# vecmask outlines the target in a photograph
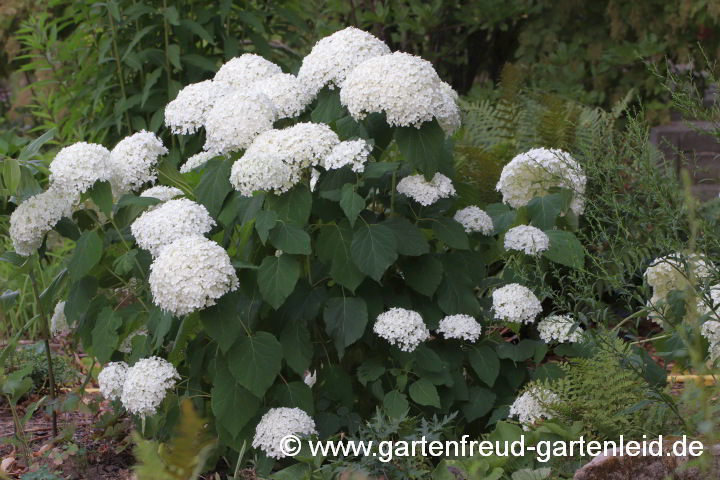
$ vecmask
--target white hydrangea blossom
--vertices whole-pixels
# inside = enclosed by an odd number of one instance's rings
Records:
[[[503,196],[503,201],[514,208],[518,208],[527,204],[535,197],[547,195],[551,187],[562,187],[573,191],[574,195],[569,208],[579,216],[584,210],[584,195],[587,179],[581,167],[568,153],[558,149],[535,148],[514,157],[503,169],[496,188]]]
[[[711,364],[713,364],[717,363],[720,358],[720,342],[716,342],[712,344],[709,346],[710,360]]]
[[[330,154],[324,160],[323,165],[327,170],[338,169],[347,165],[351,166],[352,171],[360,173],[364,171],[367,158],[371,152],[372,148],[369,143],[364,140],[360,139],[359,140],[343,141],[334,146]]]
[[[311,388],[314,386],[317,381],[317,372],[316,370],[312,372],[312,375],[310,371],[305,371],[304,378],[303,376],[303,381],[307,386]]]
[[[77,195],[83,193],[93,186],[96,181],[107,181],[111,179],[112,173],[109,157],[111,153],[101,145],[83,142],[79,142],[60,150],[51,163],[49,168],[51,173],[49,178],[51,185],[58,190],[70,195]]]
[[[254,438],[253,437],[252,448],[259,448],[265,452],[270,458],[280,459],[285,457],[281,450],[281,442],[284,437],[293,434],[301,436],[317,434],[315,422],[306,412],[298,408],[292,408],[283,407],[279,408],[272,408],[263,416],[257,426]]]
[[[374,57],[391,54],[390,49],[385,43],[368,33],[353,27],[348,27],[318,41],[308,55],[304,58],[298,73],[298,77],[308,88],[313,98],[326,85],[332,89],[336,86],[342,87],[346,78],[355,67],[367,60]]]
[[[583,341],[583,329],[576,325],[572,318],[566,315],[551,315],[539,322],[537,326],[540,338],[546,343],[563,343],[570,342],[572,343]]]
[[[65,302],[61,301],[56,304],[53,315],[51,319],[51,331],[54,336],[57,335],[69,332],[70,328],[66,317],[64,313]]]
[[[175,187],[165,186],[161,186],[163,185],[149,188],[143,191],[140,196],[145,197],[155,198],[161,201],[161,202],[165,202],[179,196],[183,196],[184,192],[180,189]]]
[[[168,361],[158,357],[152,357],[140,360],[127,370],[126,376],[121,395],[121,401],[126,410],[142,417],[155,414],[166,395],[168,390],[173,388],[180,377],[174,366]]]
[[[157,177],[157,173],[154,167],[158,162],[159,157],[168,153],[167,149],[154,133],[142,130],[119,142],[110,153],[109,160],[112,173],[111,181],[115,195],[120,195],[137,189],[145,183],[150,182],[154,183]]]
[[[147,328],[143,326],[132,332],[126,337],[118,348],[121,353],[130,354],[132,351],[132,341],[134,337],[139,336],[144,336],[149,337],[149,332]]]
[[[403,351],[410,352],[414,351],[421,342],[427,340],[430,334],[420,314],[414,311],[401,308],[391,308],[391,309],[379,315],[373,327],[373,331],[379,336],[385,339],[392,345],[396,345]]]
[[[541,303],[531,290],[524,286],[515,283],[504,286],[493,291],[492,296],[492,309],[496,319],[518,323],[532,323],[537,315],[542,312]]]
[[[198,153],[188,158],[188,159],[180,168],[180,173],[187,173],[193,170],[206,164],[210,160],[219,154],[213,152],[207,151],[202,151]]]
[[[525,225],[519,225],[507,231],[504,238],[504,247],[508,250],[517,250],[522,251],[528,255],[534,255],[542,252],[548,250],[550,241],[548,236],[542,231],[536,227]]]
[[[32,254],[41,246],[44,237],[62,217],[71,215],[73,204],[77,197],[52,187],[47,190],[31,197],[19,205],[11,214],[9,233],[16,253],[23,256],[28,256]]]
[[[368,113],[385,111],[388,124],[395,126],[418,126],[437,117],[442,126],[449,129],[445,133],[451,133],[459,124],[459,112],[453,96],[448,89],[448,85],[442,82],[430,62],[416,56],[401,52],[371,58],[360,64],[348,75],[340,93],[341,103],[347,107],[350,114],[357,120],[363,119]]]
[[[407,176],[400,180],[396,187],[397,193],[404,194],[424,206],[428,206],[443,198],[448,198],[456,194],[456,192],[451,180],[441,173],[436,173],[429,183],[422,174]]]
[[[478,232],[484,235],[490,235],[494,229],[492,218],[484,211],[476,206],[470,206],[457,211],[454,217],[455,220],[462,224],[466,232],[469,233]]]
[[[186,198],[182,198],[167,201],[153,209],[145,212],[131,224],[131,231],[140,247],[149,251],[155,258],[159,253],[161,248],[183,237],[191,235],[200,235],[208,233],[216,223],[210,215],[204,206]]]
[[[170,127],[173,134],[192,134],[205,125],[209,113],[216,103],[232,91],[231,85],[221,82],[208,80],[188,85],[182,89],[174,100],[168,103],[165,109],[165,124]]]
[[[517,397],[511,406],[509,415],[512,417],[518,417],[519,422],[523,424],[523,429],[527,431],[531,425],[541,419],[550,419],[554,417],[548,408],[557,398],[555,394],[548,390],[536,385],[532,385],[525,390],[521,395]]]
[[[223,64],[214,77],[214,81],[218,82],[222,82],[231,86],[236,89],[246,89],[257,81],[269,78],[282,72],[281,68],[275,64],[255,54],[244,54],[239,57],[236,57]]]
[[[261,92],[237,90],[225,97],[212,108],[207,117],[206,124],[206,140],[204,149],[217,155],[246,149],[258,134],[271,129],[276,118],[275,107],[267,96]]]
[[[265,94],[273,104],[276,110],[279,119],[296,117],[303,112],[312,101],[312,96],[306,85],[293,75],[284,73],[280,73],[259,81],[253,84],[249,89],[259,91]]]
[[[128,366],[125,362],[110,362],[102,369],[98,376],[99,391],[105,399],[112,401],[120,398],[122,394],[125,381],[127,376]]]
[[[442,333],[446,339],[462,339],[473,343],[477,341],[481,334],[482,328],[480,324],[471,316],[462,314],[447,316],[440,321],[437,330],[438,333]]]
[[[166,311],[178,316],[185,315],[199,309],[214,305],[216,300],[228,292],[237,289],[238,279],[227,252],[218,244],[201,236],[188,236],[177,240],[163,248],[159,255],[151,265],[149,281],[154,303]]]
[[[288,128],[264,132],[255,139],[243,156],[234,163],[231,171],[230,180],[234,187],[244,195],[249,196],[255,191],[260,190],[281,193],[287,191],[301,179],[302,169],[318,165],[327,157],[339,142],[338,137],[326,124],[300,123]]]

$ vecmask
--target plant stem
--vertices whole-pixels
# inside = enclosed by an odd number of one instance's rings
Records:
[[[108,10],[108,16],[111,29],[113,52],[116,62],[116,64],[123,101],[127,102],[123,70],[119,55],[119,53],[117,45],[115,24],[109,8]],[[132,134],[132,126],[127,108],[124,112],[129,134]]]
[[[50,328],[49,321],[46,316],[42,302],[38,291],[36,279],[33,271],[31,268],[28,273],[30,278],[35,298],[40,314],[42,326],[44,334],[44,341],[47,364],[48,364],[48,377],[50,390],[50,394],[52,401],[52,433],[54,437],[58,435],[57,424],[57,414],[55,410],[56,390],[55,382],[52,364],[52,359],[49,341],[50,335]]]
[[[394,214],[395,210],[395,206],[396,186],[396,173],[397,172],[393,171],[392,176],[392,181],[391,202],[391,214]]]

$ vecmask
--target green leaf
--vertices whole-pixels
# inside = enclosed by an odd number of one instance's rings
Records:
[[[270,230],[274,228],[277,222],[277,213],[273,210],[263,210],[258,213],[255,219],[255,228],[263,244],[265,244],[269,235]]]
[[[345,347],[349,346],[362,337],[368,321],[367,304],[362,298],[344,297],[336,297],[328,300],[323,313],[323,317],[326,327],[326,331],[334,340],[335,345],[341,358],[343,356]]]
[[[119,337],[116,331],[122,324],[122,318],[119,313],[108,307],[104,307],[97,317],[95,326],[92,331],[92,352],[99,362],[103,364],[110,360],[112,354],[118,345]]]
[[[3,161],[3,180],[10,194],[13,195],[20,183],[21,177],[21,171],[20,166],[17,160],[10,158],[5,158]]]
[[[453,219],[445,217],[440,217],[434,220],[432,228],[437,238],[450,247],[458,249],[469,249],[469,241],[463,225]]]
[[[500,371],[500,363],[497,354],[488,346],[483,345],[479,346],[474,346],[470,347],[469,356],[470,363],[473,369],[480,379],[490,387],[494,385],[496,379]]]
[[[412,288],[425,296],[432,297],[441,282],[443,274],[442,262],[430,255],[422,255],[411,259],[405,259],[400,262],[400,268],[404,276],[406,283]]]
[[[223,365],[218,370],[215,375],[211,392],[211,408],[217,422],[221,424],[233,437],[237,437],[245,426],[253,417],[261,405],[260,400],[236,382],[234,377],[230,373],[227,366]]]
[[[135,196],[131,194],[126,194],[120,198],[116,204],[116,208],[121,208],[127,206],[134,206],[145,207],[155,205],[162,203],[162,201],[158,199],[153,197],[149,197]]]
[[[323,123],[328,124],[342,117],[346,112],[340,101],[340,88],[331,89],[324,87],[318,94],[318,104],[311,114],[312,121],[316,123]]]
[[[503,342],[496,347],[497,356],[501,359],[508,359],[516,363],[521,362],[533,357],[537,346],[540,342],[528,339],[523,339],[517,345],[510,342]]]
[[[355,221],[360,212],[362,212],[365,208],[365,200],[356,193],[355,193],[353,184],[345,184],[341,190],[341,197],[339,202],[340,206],[347,217],[352,227],[354,227]]]
[[[243,326],[243,321],[239,314],[238,310],[244,306],[243,303],[237,301],[238,297],[242,295],[238,290],[225,295],[218,300],[217,304],[200,311],[200,318],[207,333],[210,338],[216,341],[222,352],[226,353],[228,350],[249,325]]]
[[[365,277],[365,276],[357,267],[352,259],[351,249],[353,233],[347,220],[343,220],[337,225],[324,225],[317,239],[317,250],[319,258],[324,262],[331,263],[330,275],[333,280],[339,284],[353,291],[358,287]]]
[[[113,199],[112,188],[109,181],[97,181],[88,192],[89,196],[105,215],[109,217],[112,211]]]
[[[205,206],[212,217],[216,218],[220,211],[227,194],[233,189],[229,179],[232,163],[232,159],[216,158],[208,161],[205,172],[194,192],[196,199],[199,203]]]
[[[183,63],[199,68],[206,71],[215,73],[218,69],[217,63],[200,54],[196,54],[192,53],[192,54],[183,55],[182,58]]]
[[[517,214],[517,210],[512,210],[507,205],[498,203],[485,206],[485,210],[492,219],[494,228],[492,234],[495,235],[504,233],[515,220]]]
[[[99,261],[102,256],[102,241],[95,231],[85,231],[77,241],[73,254],[68,265],[68,270],[73,281],[77,281],[87,274]]]
[[[410,385],[409,390],[410,398],[418,404],[425,406],[432,406],[440,409],[440,399],[436,387],[427,379],[422,378]]]
[[[87,312],[90,302],[97,292],[98,286],[98,281],[95,277],[89,276],[85,276],[80,281],[73,283],[70,287],[64,311],[69,323],[77,325],[84,313]]]
[[[180,52],[181,50],[179,45],[175,44],[170,44],[167,48],[167,56],[171,64],[177,68],[178,70],[182,70],[182,66],[180,60]]]
[[[547,195],[540,197],[535,197],[528,203],[527,207],[531,220],[530,225],[543,230],[554,229],[557,217],[566,202],[566,196],[560,193],[555,194]]]
[[[559,230],[548,230],[544,232],[550,239],[549,249],[543,252],[543,256],[554,262],[574,268],[582,268],[584,264],[585,249],[575,235],[571,232]]]
[[[308,188],[303,184],[298,184],[290,190],[279,196],[268,195],[267,199],[269,208],[276,211],[278,220],[288,221],[300,225],[305,225],[309,217],[312,205],[312,196]]]
[[[386,226],[392,230],[396,238],[397,252],[402,255],[413,256],[417,256],[425,254],[429,252],[429,244],[423,233],[407,219],[399,216],[394,216],[384,221],[382,225]]]
[[[215,41],[213,37],[203,26],[196,22],[190,19],[184,18],[179,21],[180,25],[199,37],[211,45],[215,45]]]
[[[304,382],[294,381],[295,382],[282,383],[273,388],[271,392],[273,396],[281,407],[294,408],[299,408],[311,415],[314,413],[314,403],[311,389]]]
[[[270,233],[269,240],[272,245],[285,253],[292,254],[311,255],[311,249],[310,236],[301,228],[296,225],[280,220]]]
[[[299,375],[303,375],[310,366],[313,353],[313,348],[306,320],[296,320],[287,322],[280,335],[280,342],[283,348],[285,359],[289,367]]]
[[[240,338],[230,350],[228,356],[230,370],[239,383],[259,398],[262,398],[267,390],[272,384],[275,378],[280,371],[283,355],[282,346],[272,334],[265,332],[259,332],[254,335]]]
[[[265,258],[258,269],[258,285],[263,298],[275,309],[280,307],[293,290],[300,274],[300,266],[297,260],[291,256],[283,254],[279,257],[271,256]]]
[[[163,71],[163,67],[158,67],[146,76],[145,83],[143,90],[141,104],[142,108],[149,97],[152,88],[160,77]]]
[[[386,394],[383,399],[383,407],[391,418],[399,418],[408,411],[409,405],[406,395],[394,389]]]
[[[485,388],[477,386],[474,386],[469,389],[469,401],[461,407],[463,413],[468,421],[471,422],[487,414],[493,408],[496,398],[496,394]]]
[[[36,155],[42,146],[49,141],[53,139],[56,129],[52,128],[46,132],[41,136],[31,142],[25,147],[21,151],[17,159],[22,162],[31,158]]]
[[[50,284],[40,295],[40,299],[45,312],[50,312],[54,306],[56,298],[63,292],[67,281],[68,273],[67,269],[62,269],[54,278]]]
[[[437,171],[446,172],[452,169],[452,156],[445,146],[445,132],[434,118],[432,121],[423,123],[419,129],[413,126],[403,127],[397,127],[395,131],[395,139],[399,149],[405,159],[411,163],[413,167],[423,173],[426,179],[430,180]]]
[[[479,310],[479,304],[474,289],[475,285],[467,272],[465,262],[462,256],[451,254],[445,254],[439,256],[444,268],[444,273],[443,278],[437,290],[437,303],[447,315],[461,314],[476,315]]]
[[[351,247],[351,252],[352,258],[359,270],[368,275],[379,282],[382,276],[389,266],[393,264],[397,258],[397,247],[394,233],[391,229],[383,225],[377,224],[367,224],[365,223],[354,232]]]

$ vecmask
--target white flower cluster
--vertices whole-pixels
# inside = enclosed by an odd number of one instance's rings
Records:
[[[540,338],[546,343],[582,342],[583,338],[583,329],[576,325],[572,318],[566,315],[551,315],[539,322],[537,326]]]
[[[462,224],[467,233],[471,233],[478,232],[484,235],[490,235],[494,229],[492,218],[484,211],[476,206],[470,206],[457,211],[454,217],[455,220]]]
[[[151,187],[143,191],[140,196],[145,197],[155,198],[161,201],[161,202],[165,202],[179,196],[183,196],[184,195],[183,191],[178,188],[174,187],[164,186],[160,185],[160,186]]]
[[[553,393],[536,385],[531,385],[519,396],[515,400],[511,406],[509,415],[512,417],[518,417],[520,423],[523,423],[523,430],[529,430],[529,426],[541,419],[551,419],[553,416],[549,410],[548,406],[556,400],[557,396]]]
[[[509,284],[493,291],[492,296],[492,310],[496,319],[517,323],[532,323],[537,315],[542,312],[541,303],[530,289],[519,284]]]
[[[57,223],[62,217],[71,215],[72,209],[76,196],[57,189],[51,186],[48,190],[29,198],[18,206],[11,215],[9,233],[16,253],[23,256],[28,256],[34,253],[41,245],[44,237]]]
[[[98,375],[99,390],[103,397],[111,401],[118,399],[122,396],[123,388],[127,376],[128,366],[125,362],[111,362],[104,367]]]
[[[168,153],[167,149],[154,133],[143,130],[123,139],[112,150],[109,157],[110,167],[112,174],[111,181],[115,195],[120,195],[137,189],[147,182],[153,183],[157,177],[155,166],[158,162],[159,157]]]
[[[165,397],[169,389],[173,388],[180,377],[174,366],[168,361],[158,357],[152,357],[140,360],[127,370],[120,398],[123,405],[129,412],[144,417],[155,413]]]
[[[209,232],[215,224],[215,222],[204,206],[185,198],[167,201],[153,209],[145,212],[131,224],[131,231],[140,247],[149,251],[154,257],[158,256],[162,248],[180,238],[191,235],[201,235]]]
[[[260,80],[251,86],[251,89],[258,91],[264,94],[270,99],[276,110],[278,119],[291,118],[301,114],[312,101],[312,96],[306,85],[292,74],[279,73],[268,78]]]
[[[51,332],[54,336],[57,335],[69,332],[70,328],[66,317],[64,313],[65,302],[61,301],[56,304],[53,315],[51,319]]]
[[[187,173],[193,170],[206,164],[210,160],[218,155],[212,152],[206,151],[202,151],[188,158],[188,160],[181,166],[180,171],[182,173]]]
[[[331,153],[333,148],[340,142],[338,136],[326,124],[306,123],[299,123],[291,127],[280,130],[271,130],[263,133],[256,138],[242,157],[233,164],[230,179],[234,187],[244,195],[249,196],[256,190],[271,190],[278,194],[287,191],[301,179],[303,168],[319,165]]]
[[[308,87],[313,99],[326,84],[331,89],[336,86],[342,87],[349,73],[358,65],[371,58],[391,54],[390,49],[387,45],[372,35],[368,33],[353,27],[348,27],[318,41],[310,53],[304,58],[297,77]]]
[[[364,140],[359,140],[345,141],[341,142],[334,146],[330,154],[324,159],[323,166],[328,170],[338,169],[347,165],[351,166],[352,171],[357,172],[363,172],[365,168],[365,164],[369,155],[373,148]]]
[[[587,179],[580,165],[567,153],[558,149],[536,148],[515,156],[503,169],[496,188],[503,196],[503,201],[514,208],[518,208],[527,204],[535,197],[547,195],[551,187],[562,187],[573,191],[574,195],[569,208],[579,216],[584,210],[584,195]]]
[[[215,82],[211,80],[208,80],[188,85],[182,89],[174,100],[167,104],[165,111],[165,122],[174,134],[193,134],[206,124],[208,114],[215,104],[232,91],[230,85],[222,82]]]
[[[205,150],[218,154],[226,154],[247,148],[258,134],[271,129],[276,118],[276,110],[269,98],[263,93],[255,91],[234,90],[215,105],[209,113],[205,124],[206,132],[206,139]]]
[[[404,194],[424,206],[428,206],[443,198],[448,198],[456,193],[451,180],[441,173],[436,173],[430,183],[420,174],[405,177],[398,182],[396,189],[397,193]]]
[[[715,363],[718,358],[720,358],[720,318],[715,314],[705,321],[701,328],[701,334],[708,340],[709,344],[710,359],[711,363]],[[713,306],[716,310],[718,312],[720,308],[720,286],[714,286],[710,288],[710,295]],[[699,310],[704,313],[711,313],[710,307],[701,302]]]
[[[459,127],[460,121],[459,111],[455,101],[456,95],[449,86],[441,81],[431,63],[419,57],[401,52],[396,52],[392,54],[373,57],[360,64],[349,73],[340,92],[341,103],[346,106],[352,117],[358,120],[373,112],[385,112],[388,124],[395,126],[418,126],[436,117],[448,135]]]
[[[60,150],[50,164],[49,168],[51,173],[49,178],[51,185],[59,191],[71,196],[79,195],[93,186],[96,181],[107,181],[111,179],[112,173],[109,157],[110,153],[106,148],[100,145],[83,142],[79,142]]]
[[[419,344],[429,338],[430,334],[420,314],[414,311],[401,308],[392,308],[389,310],[379,315],[373,327],[373,331],[379,336],[385,339],[392,345],[397,345],[402,351],[411,352],[416,349]]]
[[[264,414],[257,426],[254,438],[253,437],[252,448],[259,448],[265,452],[268,457],[279,459],[284,458],[281,447],[281,442],[284,437],[293,434],[302,436],[317,434],[315,422],[306,412],[298,408],[273,408]]]
[[[149,336],[149,332],[147,328],[143,326],[136,330],[132,332],[126,337],[118,348],[121,353],[130,354],[132,351],[132,341],[134,337],[139,336]]]
[[[176,240],[163,248],[150,267],[149,283],[154,303],[172,314],[180,316],[215,304],[215,301],[229,291],[234,291],[238,285],[238,279],[227,252],[217,243],[199,236],[186,236]]]
[[[442,333],[446,339],[461,339],[475,343],[481,335],[482,327],[472,316],[461,314],[444,317],[439,323],[437,332]]]
[[[283,73],[280,67],[255,54],[244,54],[239,57],[234,58],[225,63],[218,71],[213,80],[227,84],[235,88],[242,89],[246,89],[259,80],[267,79],[277,74]]]
[[[508,250],[517,250],[522,251],[528,255],[534,255],[546,251],[549,247],[549,237],[542,231],[536,227],[525,225],[519,225],[506,232],[504,239],[504,247]]]

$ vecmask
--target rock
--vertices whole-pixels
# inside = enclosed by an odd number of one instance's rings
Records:
[[[598,456],[575,472],[572,480],[663,480],[667,479],[680,480],[701,480],[720,479],[720,444],[714,445],[710,451],[712,465],[704,472],[699,467],[682,468],[684,464],[696,457],[684,456],[676,456],[672,451],[672,447],[676,439],[665,438],[663,444],[663,456],[637,456],[617,455],[615,451],[605,453]]]

